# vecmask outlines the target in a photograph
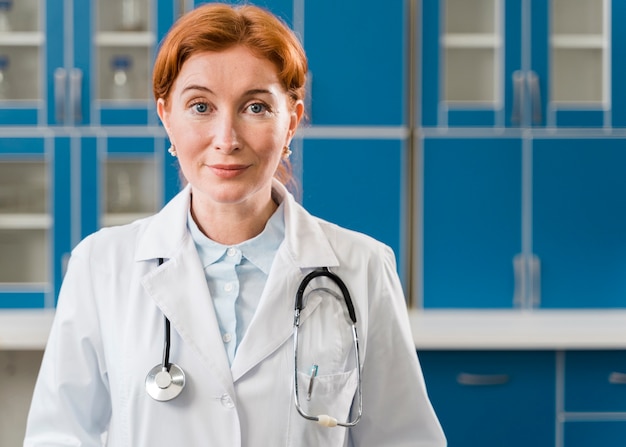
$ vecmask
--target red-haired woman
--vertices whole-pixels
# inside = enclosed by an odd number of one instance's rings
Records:
[[[403,295],[392,250],[375,240],[312,217],[288,193],[290,144],[302,118],[307,61],[298,39],[279,19],[259,7],[206,4],[180,18],[163,41],[154,65],[153,86],[158,111],[187,186],[156,215],[131,224],[102,230],[84,239],[72,253],[29,415],[25,446],[196,446],[373,446],[445,446],[445,439],[429,401],[410,332]]]

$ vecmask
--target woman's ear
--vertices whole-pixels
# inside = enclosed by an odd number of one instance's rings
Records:
[[[157,101],[156,105],[157,113],[163,125],[168,132],[169,134],[169,113],[166,108],[165,100],[163,98],[159,98]]]
[[[291,119],[289,127],[288,138],[290,141],[293,137],[304,114],[304,104],[302,100],[298,100],[295,104],[293,110],[291,114]]]

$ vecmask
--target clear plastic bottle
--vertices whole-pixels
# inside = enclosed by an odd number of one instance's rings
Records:
[[[12,8],[13,4],[13,0],[0,0],[0,32],[11,32],[11,27],[9,17],[9,13]]]
[[[125,55],[114,55],[111,60],[111,66],[113,73],[112,99],[119,100],[127,100],[131,99],[131,95],[129,73],[132,67],[132,60],[131,56]]]

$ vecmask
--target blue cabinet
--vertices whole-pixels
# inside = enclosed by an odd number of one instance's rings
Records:
[[[0,4],[0,124],[2,131],[0,142],[0,267],[0,308],[42,308],[54,306],[70,251],[81,238],[103,226],[126,222],[156,211],[179,187],[175,167],[165,156],[166,139],[155,112],[151,91],[151,66],[157,44],[173,21],[176,2],[172,0],[117,0],[111,1],[13,0]]]
[[[619,350],[616,351],[571,351],[563,354],[563,371],[562,390],[563,402],[559,403],[561,427],[559,425],[560,436],[563,440],[563,447],[581,447],[590,445],[621,446],[626,435],[626,352]]]
[[[63,259],[70,249],[70,180],[68,175],[70,163],[70,146],[68,137],[56,137],[44,131],[18,131],[5,131],[5,135],[0,139],[0,244],[1,248],[0,263],[0,308],[33,308],[53,305],[63,273]]]
[[[2,13],[5,17],[6,31],[0,34],[0,92],[6,91],[3,97],[0,93],[0,122],[4,125],[57,125],[66,126],[89,125],[157,124],[150,87],[150,74],[156,46],[174,19],[174,0],[119,0],[111,1],[13,0],[3,3]]]
[[[482,0],[471,3],[458,0],[423,0],[422,5],[422,110],[423,202],[418,204],[423,220],[422,259],[415,263],[423,265],[422,300],[426,307],[489,308],[511,307],[532,308],[605,308],[626,307],[626,283],[622,278],[626,260],[624,197],[626,185],[619,167],[624,163],[624,92],[618,81],[626,72],[620,48],[624,31],[617,24],[626,12],[623,3],[607,0],[588,0],[574,3],[563,0],[552,0],[547,2]]]
[[[407,85],[408,81],[406,55],[408,44],[407,22],[405,18],[406,1],[387,2],[383,7],[367,7],[359,0],[338,1],[332,0],[305,1],[304,26],[304,45],[308,56],[311,75],[310,91],[311,97],[310,118],[313,125],[388,125],[401,125],[407,123],[408,105]]]
[[[420,351],[419,356],[431,401],[442,425],[450,446],[477,447],[500,447],[505,445],[509,447],[555,447],[555,356],[554,352],[450,351]]]
[[[406,266],[408,242],[406,238],[407,230],[405,226],[407,221],[406,205],[408,198],[407,177],[407,144],[406,140],[380,139],[341,139],[321,138],[319,139],[304,139],[302,150],[302,171],[301,192],[303,205],[313,214],[348,228],[366,233],[384,242],[394,249],[399,263],[399,270],[404,273]]]
[[[623,58],[623,28],[620,23],[625,9],[622,1],[592,0],[574,3],[562,0],[541,1],[519,0],[484,0],[473,2],[458,0],[423,0],[420,26],[423,30],[422,49],[422,126],[549,127],[589,127],[624,126],[625,120],[621,81],[626,73]]]
[[[425,138],[423,142],[423,303],[424,307],[483,308],[509,308],[513,306],[515,289],[514,258],[522,252],[521,235],[521,187],[522,141],[518,138]]]
[[[626,308],[626,232],[626,179],[623,168],[626,164],[626,142],[623,138],[579,137],[536,137],[533,141],[532,184],[532,204],[533,252],[541,264],[541,276],[534,281],[540,282],[541,295],[540,300],[541,308]]]

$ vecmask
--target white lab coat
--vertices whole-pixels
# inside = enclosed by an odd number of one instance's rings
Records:
[[[368,446],[445,446],[445,438],[429,401],[410,332],[405,305],[391,249],[372,239],[310,216],[279,183],[274,182],[274,190],[285,203],[286,238],[277,253],[253,319],[230,367],[200,260],[186,225],[191,193],[187,187],[155,216],[124,226],[102,230],[82,241],[72,253],[30,410],[24,446],[90,446],[101,445],[134,447],[185,446],[247,447]],[[356,428],[325,428],[299,417],[293,404],[293,351],[292,338],[294,298],[303,275],[320,266],[328,266],[346,282],[355,303],[359,329],[362,370],[363,418]],[[314,413],[321,412],[343,419],[349,418],[356,387],[351,332],[334,300],[312,293],[303,312],[299,361],[302,404]],[[172,321],[171,360],[185,371],[187,384],[180,396],[168,402],[157,402],[146,394],[144,380],[149,370],[162,361],[164,314]],[[310,403],[305,399],[310,365],[320,365]],[[164,265],[157,266],[157,258],[165,258]]]

